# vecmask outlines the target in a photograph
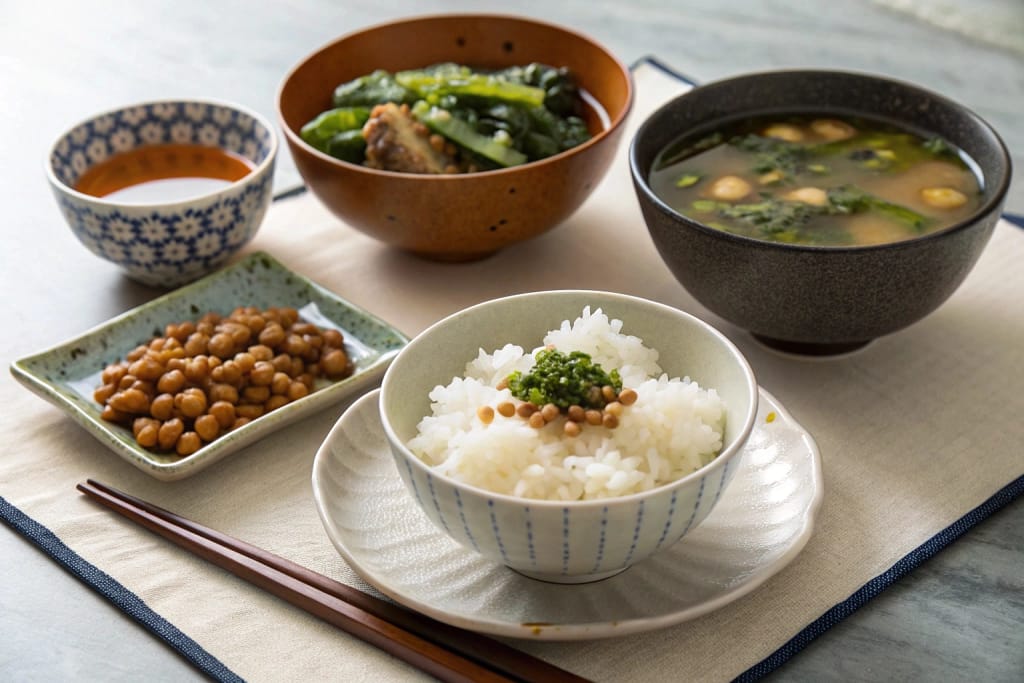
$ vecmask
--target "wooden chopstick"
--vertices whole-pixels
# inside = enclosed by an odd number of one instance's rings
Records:
[[[585,683],[585,679],[491,638],[452,626],[369,595],[253,545],[204,526],[89,478],[76,488],[100,503],[174,542],[180,546],[355,636],[365,640],[444,681],[481,681],[560,682]]]

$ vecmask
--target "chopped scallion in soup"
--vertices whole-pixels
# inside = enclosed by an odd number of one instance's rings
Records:
[[[684,138],[668,146],[657,158],[649,181],[654,192],[675,210],[707,226],[750,237],[788,243],[833,246],[867,245],[906,240],[947,227],[971,216],[980,207],[982,187],[963,154],[940,138],[925,138],[886,123],[861,118],[806,115],[772,115],[746,120],[711,134]]]

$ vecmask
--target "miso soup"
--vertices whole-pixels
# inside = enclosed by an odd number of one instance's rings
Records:
[[[831,246],[871,245],[914,238],[946,227],[970,217],[981,205],[982,187],[967,156],[942,139],[922,137],[886,123],[860,118],[802,114],[763,116],[745,120],[709,134],[681,139],[668,146],[656,159],[649,181],[655,194],[677,211],[709,227],[765,240],[799,244]]]

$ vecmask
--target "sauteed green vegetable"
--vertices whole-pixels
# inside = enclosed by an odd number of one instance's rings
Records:
[[[421,69],[391,73],[379,70],[339,85],[333,95],[333,108],[318,115],[301,128],[301,137],[316,149],[340,159],[384,170],[419,173],[461,173],[511,167],[555,155],[587,141],[591,135],[583,118],[584,106],[579,89],[568,70],[535,63],[487,72],[449,62]]]

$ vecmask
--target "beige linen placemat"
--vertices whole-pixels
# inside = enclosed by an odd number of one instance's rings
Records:
[[[308,194],[276,203],[250,250],[266,250],[285,263],[413,335],[441,317],[482,300],[523,291],[562,288],[610,289],[654,299],[697,314],[726,332],[747,355],[759,379],[817,439],[823,460],[826,490],[819,528],[795,562],[753,593],[705,617],[674,627],[620,639],[575,643],[525,643],[523,647],[570,670],[598,681],[688,679],[705,681],[728,680],[765,658],[815,619],[1024,472],[1023,444],[1024,308],[1020,298],[1024,232],[1002,222],[973,273],[953,298],[927,319],[841,360],[807,361],[774,354],[695,303],[662,265],[647,235],[631,188],[624,143],[614,168],[584,207],[555,231],[482,262],[458,265],[433,264],[389,249],[339,223]],[[74,492],[74,484],[91,476],[327,574],[365,588],[337,554],[320,525],[309,485],[314,453],[345,405],[340,405],[283,430],[191,478],[173,484],[156,481],[117,458],[56,409],[30,395],[7,376],[0,385],[5,451],[0,461],[0,495],[49,528],[86,559],[113,576],[241,676],[253,680],[420,680],[422,674],[99,508]],[[684,87],[656,69],[641,66],[635,73],[638,98],[625,141],[648,111]]]

